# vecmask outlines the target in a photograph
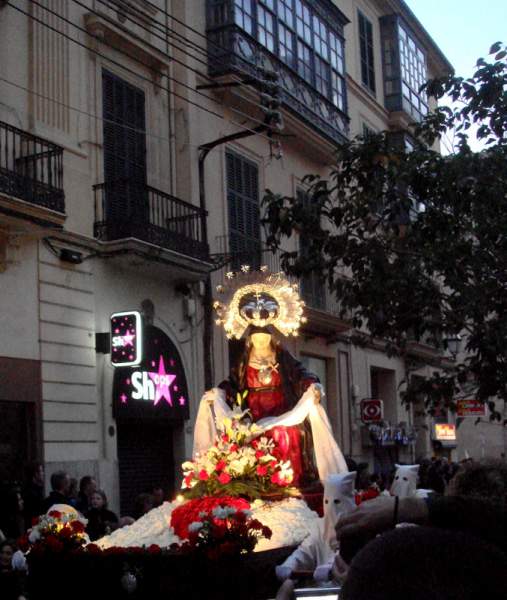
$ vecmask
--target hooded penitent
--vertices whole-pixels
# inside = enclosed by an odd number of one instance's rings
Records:
[[[315,531],[288,557],[284,563],[276,568],[277,577],[282,580],[290,576],[293,571],[304,570],[313,570],[314,574],[320,571],[327,574],[331,569],[337,547],[335,528],[336,523],[342,516],[355,508],[354,492],[356,472],[333,474],[327,477],[324,483],[324,517],[317,521]],[[322,580],[328,577],[317,577]]]
[[[403,498],[405,497],[414,496],[416,492],[419,467],[419,465],[395,465],[397,469],[390,490],[391,495]]]

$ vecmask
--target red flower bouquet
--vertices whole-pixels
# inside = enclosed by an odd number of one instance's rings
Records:
[[[20,539],[20,548],[25,552],[30,552],[34,554],[50,553],[59,554],[66,552],[80,552],[89,540],[85,532],[86,520],[82,518],[76,513],[71,512],[65,513],[53,510],[37,519],[34,525],[26,537]]]
[[[226,505],[224,501],[238,503],[238,499],[228,498],[212,509],[200,512],[196,520],[187,525],[188,539],[180,548],[180,552],[200,555],[208,560],[217,560],[221,558],[234,557],[253,552],[260,538],[270,539],[272,534],[271,530],[256,519],[251,518],[250,510],[243,508],[239,508],[230,504]]]

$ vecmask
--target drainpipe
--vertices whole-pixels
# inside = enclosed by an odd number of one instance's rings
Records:
[[[199,180],[199,191],[201,214],[201,234],[204,242],[208,243],[206,215],[207,213],[204,166],[205,160],[209,153],[215,148],[221,145],[240,139],[266,132],[271,132],[270,122],[272,117],[268,116],[263,124],[256,127],[250,130],[246,130],[225,136],[200,146],[198,166]],[[213,385],[213,368],[212,357],[213,323],[212,292],[211,285],[211,275],[208,274],[205,281],[205,287],[203,301],[203,347],[204,369],[204,376],[205,390],[210,389]]]

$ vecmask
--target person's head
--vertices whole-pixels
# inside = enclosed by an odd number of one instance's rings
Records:
[[[395,529],[376,538],[367,544],[353,559],[340,596],[340,600],[383,600],[387,598],[409,598],[413,600],[455,600],[470,600],[482,597],[492,600],[503,599],[507,588],[507,558],[497,547],[462,533],[423,527],[406,527]]]
[[[80,479],[79,488],[80,493],[90,498],[91,494],[97,489],[97,483],[95,479],[91,476],[87,475]]]
[[[78,493],[78,480],[75,478],[70,478],[70,483],[67,495],[68,495],[69,498],[76,498]]]
[[[12,569],[12,558],[16,550],[15,542],[11,540],[3,540],[0,544],[0,570],[4,571]]]
[[[333,474],[328,476],[324,482],[323,506],[324,512],[324,538],[333,550],[336,545],[336,537],[335,526],[341,515],[345,514],[356,508],[354,492],[356,476],[356,472],[348,472],[350,473]]]
[[[52,490],[56,492],[59,492],[65,495],[67,494],[70,484],[70,478],[68,474],[64,471],[56,471],[51,475],[50,482]]]
[[[33,462],[28,465],[26,469],[26,480],[31,483],[41,486],[45,485],[44,484],[44,465],[40,462]]]
[[[95,489],[97,490],[93,491],[90,497],[90,504],[92,508],[98,509],[107,508],[108,503],[107,501],[107,497],[104,491],[99,489]]]
[[[164,491],[161,486],[153,486],[151,490],[151,494],[153,498],[153,502],[155,507],[161,506],[163,503],[165,499],[165,495]]]
[[[142,493],[137,496],[135,500],[135,517],[138,518],[147,513],[154,507],[153,495],[146,493]]]
[[[413,496],[416,490],[419,467],[419,465],[396,465],[396,470],[393,482],[390,489],[390,493],[394,496],[405,497]]]
[[[485,459],[485,460],[470,464],[459,470],[450,482],[446,492],[447,495],[483,498],[502,503],[507,505],[507,465],[504,461],[497,459]]]

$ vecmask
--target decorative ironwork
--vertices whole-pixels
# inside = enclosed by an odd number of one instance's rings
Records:
[[[163,192],[137,182],[126,180],[98,184],[94,186],[95,202],[95,214],[94,235],[99,239],[108,241],[129,238],[134,238],[202,260],[209,261],[209,249],[203,235],[203,224],[205,212],[201,209]]]
[[[65,213],[65,207],[63,185],[63,148],[8,124],[0,122],[0,192],[39,206],[61,213]]]
[[[282,89],[280,95],[282,102],[286,107],[319,131],[335,142],[342,143],[347,139],[349,118],[330,101],[258,42],[237,26],[229,24],[225,26],[208,30],[209,44],[209,70],[211,75],[216,76],[231,73],[248,74],[254,77],[260,77],[260,69],[267,69],[277,72]]]

